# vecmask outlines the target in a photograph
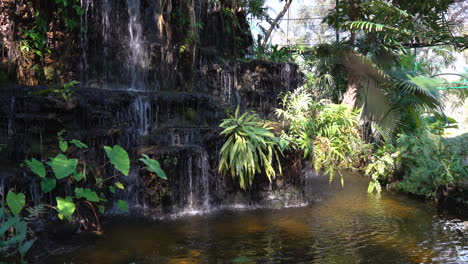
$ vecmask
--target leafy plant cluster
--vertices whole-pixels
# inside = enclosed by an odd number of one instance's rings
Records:
[[[63,132],[59,132],[59,148],[61,152],[47,161],[41,161],[34,158],[25,161],[26,166],[39,178],[41,190],[44,194],[50,195],[53,204],[43,205],[56,211],[58,219],[72,221],[76,217],[82,228],[86,230],[94,230],[100,233],[101,229],[99,218],[99,214],[104,214],[107,205],[111,204],[109,197],[117,191],[125,189],[124,184],[118,181],[110,181],[121,175],[128,176],[130,168],[130,160],[127,152],[118,145],[111,147],[105,145],[104,150],[109,161],[101,167],[92,167],[86,161],[70,157],[77,150],[84,150],[88,148],[87,144],[75,139],[67,141],[63,137]],[[8,255],[19,255],[22,259],[35,240],[26,240],[27,221],[20,215],[26,205],[26,194],[9,191],[6,197],[6,204],[10,210],[3,204],[0,210],[0,220],[2,224],[0,230],[1,242],[0,252],[4,252]],[[139,160],[146,165],[146,169],[167,181],[167,176],[161,168],[159,162],[144,154]],[[109,163],[113,165],[115,174],[105,178],[100,171]],[[128,212],[129,208],[127,202],[118,199],[115,204],[122,210]],[[72,195],[62,192],[70,185],[73,191]]]
[[[39,11],[36,11],[33,16],[34,20],[33,26],[29,29],[23,30],[23,39],[20,43],[20,50],[25,54],[31,52],[39,56],[39,57],[43,57],[44,53],[50,53],[50,49],[47,48],[47,34],[48,28],[47,21],[41,16]]]
[[[277,45],[272,45],[265,47],[256,45],[254,51],[254,59],[270,61],[277,62],[284,62],[288,63],[291,62],[295,62],[295,53],[291,48],[285,47],[280,47]]]
[[[58,7],[57,12],[59,16],[63,17],[66,28],[70,31],[72,31],[78,28],[79,28],[79,17],[81,17],[84,13],[84,11],[81,6],[80,0],[55,0],[55,4],[56,3]]]
[[[300,88],[295,91],[286,93],[282,98],[281,109],[276,109],[276,114],[283,122],[283,132],[281,136],[284,140],[290,143],[290,147],[303,150],[306,157],[309,157],[313,162],[315,170],[319,171],[324,170],[325,174],[329,175],[331,181],[338,175],[343,185],[344,180],[340,171],[342,169],[358,166],[359,161],[362,157],[362,153],[369,147],[361,140],[357,122],[358,110],[352,110],[345,106],[331,103],[330,101],[324,100],[317,102],[312,99],[312,95],[304,88]]]
[[[432,198],[436,196],[439,187],[447,186],[468,175],[468,166],[464,165],[463,160],[463,156],[454,154],[442,141],[440,137],[425,131],[417,131],[417,133],[406,135],[401,135],[397,143],[399,153],[399,158],[402,165],[401,169],[404,173],[403,180],[398,183],[397,188],[403,191]]]
[[[264,172],[270,181],[276,176],[276,171],[274,167],[275,160],[278,172],[281,174],[281,166],[279,157],[282,153],[280,148],[278,140],[272,132],[273,128],[259,119],[257,115],[251,112],[246,112],[241,115],[238,107],[233,115],[223,121],[219,126],[225,129],[220,134],[226,136],[227,140],[220,151],[220,159],[219,172],[225,174],[229,174],[234,178],[239,177],[240,187],[244,189],[252,184],[255,175]]]

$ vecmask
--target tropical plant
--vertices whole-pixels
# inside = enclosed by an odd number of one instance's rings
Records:
[[[42,17],[38,11],[33,14],[34,20],[34,26],[29,29],[25,29],[23,32],[23,38],[20,43],[20,50],[25,54],[32,52],[40,57],[44,57],[43,56],[46,52],[50,53],[50,49],[47,48],[47,34],[48,28],[46,20]]]
[[[97,212],[104,213],[108,199],[106,196],[107,192],[116,193],[116,189],[125,189],[124,183],[117,181],[110,185],[105,183],[115,178],[121,174],[127,176],[130,169],[130,160],[128,154],[123,148],[118,145],[112,147],[104,146],[104,150],[109,160],[110,161],[99,169],[103,169],[108,163],[112,164],[114,168],[118,173],[108,177],[104,177],[84,161],[77,158],[71,158],[67,157],[76,150],[83,150],[89,147],[81,141],[75,139],[67,141],[63,137],[63,132],[59,132],[59,148],[61,152],[47,162],[43,162],[33,158],[25,162],[27,166],[35,175],[39,176],[41,189],[45,193],[50,193],[55,199],[55,205],[52,207],[57,211],[59,219],[65,219],[71,222],[76,211],[82,219],[81,223],[85,229],[94,229],[98,231],[101,229]],[[141,160],[147,165],[147,169],[163,179],[167,179],[167,177],[157,161],[150,158],[145,154]],[[74,190],[74,196],[67,196],[63,197],[56,195],[52,190],[59,189],[61,185],[71,185]],[[83,212],[79,212],[80,205],[90,210],[93,219],[89,219]],[[128,211],[128,206],[122,199],[116,202],[118,207],[124,211]],[[47,164],[50,169],[46,168]]]
[[[0,224],[1,222],[0,231],[0,260],[18,260],[22,263],[25,262],[25,257],[27,253],[36,240],[32,239],[28,240],[28,220],[34,217],[31,213],[28,218],[21,217],[20,214],[25,205],[25,195],[21,193],[16,193],[9,191],[6,197],[6,202],[7,208],[3,200],[0,209]]]
[[[220,133],[228,138],[227,139],[220,151],[220,159],[219,172],[225,174],[229,174],[234,178],[239,178],[240,187],[244,189],[253,184],[254,175],[264,172],[270,181],[276,176],[276,172],[274,168],[274,161],[276,161],[278,171],[281,175],[281,166],[279,157],[282,153],[279,148],[277,140],[272,132],[273,129],[266,123],[260,120],[258,116],[251,112],[246,112],[240,116],[239,106],[233,115],[221,122],[220,127],[225,129]]]
[[[369,184],[368,188],[368,192],[371,193],[375,190],[380,193],[382,189],[380,182],[386,180],[391,177],[395,173],[397,164],[397,158],[399,154],[396,150],[394,146],[390,144],[387,144],[376,148],[371,156],[371,162],[367,164],[365,170],[365,174],[371,178]]]
[[[38,91],[34,93],[34,94],[38,95],[46,93],[59,93],[66,102],[68,102],[74,94],[73,87],[74,87],[81,82],[75,80],[69,81],[71,82],[66,83],[61,86],[57,86],[52,88],[47,89]]]
[[[306,134],[303,145],[308,147],[305,148],[305,155],[312,158],[314,167],[316,171],[324,170],[325,174],[329,175],[331,181],[338,175],[343,186],[344,181],[341,170],[345,168],[351,168],[361,156],[361,154],[367,147],[361,139],[357,124],[359,110],[351,110],[345,106],[321,100],[317,105],[315,110],[314,118],[309,119],[306,128]]]
[[[402,191],[424,196],[429,197],[435,197],[440,187],[445,187],[468,174],[468,166],[464,165],[463,160],[463,156],[455,154],[443,144],[440,142],[441,138],[424,130],[420,130],[412,134],[402,134],[398,140],[399,157],[402,167],[401,169],[404,173],[403,180],[398,183],[397,188]]]
[[[281,108],[275,109],[275,113],[279,120],[282,122],[283,128],[281,136],[285,141],[290,143],[289,146],[295,149],[300,148],[304,148],[303,143],[305,142],[304,138],[306,134],[306,126],[310,118],[314,118],[311,113],[316,102],[312,100],[312,95],[305,87],[301,87],[291,92],[287,92],[280,96],[281,101],[280,104]]]

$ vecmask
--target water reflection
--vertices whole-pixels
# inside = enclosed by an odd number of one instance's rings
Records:
[[[51,261],[58,263],[238,263],[468,263],[468,245],[462,221],[455,219],[449,220],[439,217],[431,207],[421,202],[400,195],[385,193],[379,196],[366,194],[366,179],[358,178],[348,178],[345,189],[334,185],[321,188],[327,198],[308,207],[273,210],[262,209],[237,211],[220,211],[207,215],[186,216],[173,220],[164,220],[149,224],[118,224],[108,227],[106,236],[93,248]]]

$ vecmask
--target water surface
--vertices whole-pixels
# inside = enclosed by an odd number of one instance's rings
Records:
[[[410,263],[468,263],[468,234],[461,220],[456,219],[448,219],[438,215],[432,207],[420,201],[400,194],[384,193],[378,195],[366,193],[367,179],[357,178],[347,178],[345,189],[335,185],[317,186],[317,191],[322,199],[304,208],[237,210],[221,210],[205,215],[190,215],[143,224],[115,224],[107,227],[105,237],[98,241],[95,246],[52,261],[58,263],[235,263]]]

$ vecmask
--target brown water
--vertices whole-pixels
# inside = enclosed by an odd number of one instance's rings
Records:
[[[103,239],[98,241],[94,247],[57,259],[50,259],[50,263],[233,263],[412,263],[468,263],[468,234],[461,220],[455,219],[449,220],[436,214],[435,210],[427,204],[399,194],[383,193],[379,195],[366,193],[367,180],[360,177],[346,180],[345,188],[325,185],[317,188],[322,194],[323,199],[307,207],[282,209],[278,210],[264,209],[245,210],[241,209],[221,210],[205,215],[182,216],[174,219],[159,220],[148,224],[115,224],[108,227]]]

